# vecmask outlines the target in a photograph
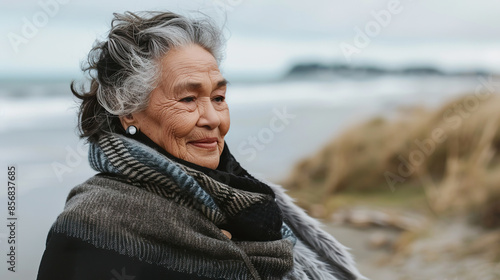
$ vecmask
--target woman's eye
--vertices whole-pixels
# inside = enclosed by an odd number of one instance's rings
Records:
[[[225,98],[224,96],[218,96],[213,99],[215,102],[222,102],[226,99]]]
[[[179,101],[182,102],[187,103],[195,101],[195,98],[193,97],[186,97],[184,98],[183,98]]]

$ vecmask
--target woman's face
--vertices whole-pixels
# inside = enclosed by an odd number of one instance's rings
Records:
[[[230,119],[228,107],[225,101],[226,87],[227,82],[220,72],[216,60],[208,51],[197,45],[191,45],[170,50],[161,60],[162,67],[161,80],[158,87],[152,91],[147,108],[143,111],[121,118],[122,124],[126,129],[129,125],[134,125],[153,141],[175,157],[212,169],[217,168],[224,145],[224,137],[230,128]]]

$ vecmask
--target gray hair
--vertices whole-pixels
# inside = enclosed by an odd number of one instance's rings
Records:
[[[73,94],[83,101],[79,112],[81,137],[87,137],[91,138],[101,132],[109,132],[114,130],[109,120],[110,114],[114,116],[124,116],[142,110],[147,107],[151,91],[157,87],[161,73],[160,59],[171,49],[192,44],[197,44],[211,53],[219,64],[222,59],[224,40],[221,29],[207,17],[200,19],[192,19],[170,12],[146,12],[138,13],[126,12],[122,14],[114,14],[107,40],[101,41],[96,41],[88,56],[88,65],[82,69],[88,71],[91,78],[90,90],[86,91],[82,88],[80,93],[75,88],[73,82],[71,86]]]

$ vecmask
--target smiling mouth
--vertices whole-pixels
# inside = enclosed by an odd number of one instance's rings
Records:
[[[206,138],[188,142],[188,144],[190,144],[196,147],[210,150],[215,149],[218,147],[218,138],[214,137],[212,138]]]

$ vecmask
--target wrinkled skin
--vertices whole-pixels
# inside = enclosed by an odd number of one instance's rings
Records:
[[[153,141],[175,157],[212,169],[217,168],[224,145],[224,137],[228,132],[230,125],[229,110],[225,98],[227,83],[219,70],[216,60],[208,51],[197,45],[190,45],[170,50],[161,60],[162,68],[161,79],[158,87],[152,91],[147,108],[143,111],[120,117],[121,123],[125,129],[131,125],[135,126]]]

